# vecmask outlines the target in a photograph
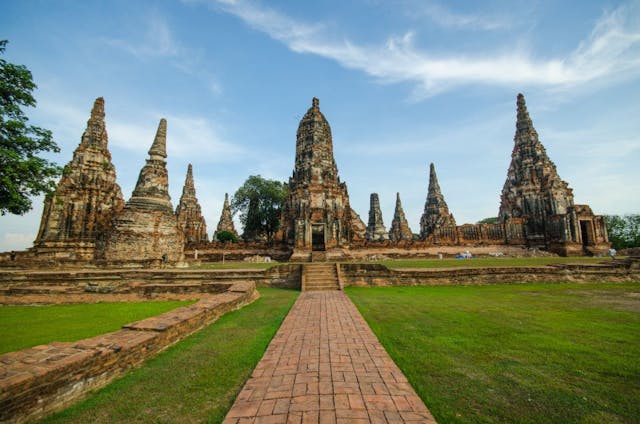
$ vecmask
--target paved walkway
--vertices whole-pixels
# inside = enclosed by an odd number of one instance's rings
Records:
[[[303,292],[284,321],[263,357],[235,401],[224,422],[229,423],[393,423],[412,422],[435,423],[434,419],[422,401],[416,394],[403,374],[391,359],[348,297],[342,291],[329,292]]]

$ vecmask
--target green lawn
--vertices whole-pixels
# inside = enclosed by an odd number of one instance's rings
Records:
[[[265,269],[280,265],[281,263],[276,262],[266,263],[239,262],[238,262],[214,262],[210,263],[204,263],[200,265],[196,265],[189,267],[192,269]]]
[[[0,306],[0,354],[23,349],[55,341],[74,341],[118,330],[122,325],[160,314],[191,302],[170,301],[162,302],[108,303],[34,306]]]
[[[482,258],[460,259],[445,259],[397,260],[387,260],[373,262],[385,265],[390,268],[438,268],[461,267],[500,267],[523,266],[539,266],[563,263],[596,263],[610,260],[609,258],[603,257],[534,257],[522,258],[502,257],[498,258],[488,257],[480,257]]]
[[[87,400],[45,420],[46,423],[144,423],[221,422],[289,310],[299,292],[290,290],[264,288],[259,290],[262,297],[252,304],[223,316],[217,321],[146,362],[139,368],[92,395]]]
[[[435,287],[348,288],[347,291],[393,359],[404,372],[439,422],[445,423],[466,422],[570,423],[575,422],[597,423],[640,422],[640,283],[624,284],[542,284]]]

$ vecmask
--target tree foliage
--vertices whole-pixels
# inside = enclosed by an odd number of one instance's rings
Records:
[[[610,241],[613,247],[618,250],[627,248],[640,247],[640,214],[628,214],[623,216],[617,215],[606,215],[604,216]]]
[[[233,232],[224,230],[226,231],[221,231],[216,233],[216,239],[221,242],[229,242],[236,243],[238,240],[236,236]]]
[[[33,81],[31,72],[23,65],[15,65],[0,58],[0,214],[24,214],[33,207],[30,197],[52,192],[55,188],[54,178],[60,176],[61,168],[54,163],[37,156],[42,152],[59,152],[59,148],[52,138],[51,131],[28,124],[28,119],[22,110],[23,107],[33,107],[37,104],[31,92],[38,87]],[[0,54],[4,53],[7,40],[0,40]]]
[[[239,212],[244,231],[243,238],[246,240],[254,240],[264,238],[270,241],[279,228],[280,224],[280,215],[282,206],[287,193],[287,184],[277,181],[264,179],[259,175],[254,176],[250,176],[236,192],[231,203],[231,208],[234,214]]]
[[[477,222],[477,224],[495,224],[499,223],[499,218],[497,217],[487,217],[489,218],[485,218]]]

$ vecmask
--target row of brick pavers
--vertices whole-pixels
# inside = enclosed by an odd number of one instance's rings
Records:
[[[364,422],[387,423],[416,422],[435,423],[434,418],[379,342],[349,298],[342,292],[303,292],[284,321],[252,375],[240,392],[224,423],[290,423],[309,422],[318,423]]]

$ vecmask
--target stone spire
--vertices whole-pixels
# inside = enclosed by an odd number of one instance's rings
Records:
[[[155,159],[156,156],[163,159],[167,159],[166,148],[166,144],[167,124],[166,119],[162,118],[159,123],[159,124],[154,141],[148,153],[151,159]]]
[[[140,172],[136,186],[130,199],[123,210],[116,218],[114,227],[109,236],[105,253],[105,258],[110,261],[123,261],[160,260],[164,257],[168,262],[178,262],[183,260],[185,238],[173,210],[168,190],[168,172],[166,166],[166,119],[161,119],[153,144],[149,151],[149,158]]]
[[[181,198],[176,210],[176,214],[179,226],[183,230],[187,242],[197,242],[208,241],[205,218],[202,215],[201,208],[197,199],[193,176],[192,164],[189,164]]]
[[[293,174],[288,183],[289,193],[283,205],[280,236],[294,249],[293,260],[303,260],[311,250],[326,250],[348,246],[350,242],[364,240],[366,229],[359,216],[351,209],[346,184],[340,181],[333,153],[333,144],[330,126],[319,107],[319,100],[314,98],[310,107],[300,121],[296,136],[296,156]]]
[[[64,167],[63,174],[54,193],[46,198],[39,231],[34,244],[36,254],[62,256],[78,259],[93,259],[102,255],[105,236],[111,225],[114,215],[124,207],[124,201],[120,187],[116,182],[116,174],[108,146],[108,138],[105,121],[104,99],[100,97],[95,100],[86,128],[70,162]]]
[[[383,223],[382,213],[380,207],[378,194],[373,192],[370,196],[370,206],[368,224],[366,232],[366,239],[369,241],[380,241],[388,239],[388,234]]]
[[[454,217],[449,211],[448,207],[441,192],[436,173],[434,164],[430,163],[430,174],[427,198],[425,204],[424,212],[421,218],[420,224],[421,232],[420,231],[421,238],[425,238],[434,232],[437,228],[444,227],[455,227],[456,225]]]
[[[102,147],[103,149],[107,149],[108,139],[106,130],[105,117],[104,99],[100,97],[95,100],[90,114],[90,118],[87,123],[87,127],[82,136],[81,143],[86,146],[95,145]]]
[[[405,240],[413,240],[413,234],[410,228],[406,219],[405,214],[401,202],[399,193],[397,193],[396,203],[395,208],[394,216],[389,233],[389,238],[394,241]]]
[[[557,172],[555,164],[549,158],[544,147],[540,141],[528,112],[524,96],[518,93],[517,100],[517,112],[516,131],[514,137],[514,147],[506,181],[502,189],[499,216],[502,222],[510,218],[526,218],[526,236],[530,244],[544,244],[546,223],[550,216],[566,214],[569,208],[573,206],[573,194],[567,183],[560,178]]]
[[[168,190],[168,172],[166,166],[166,134],[167,124],[165,119],[161,119],[157,131],[154,141],[148,153],[149,155],[145,165],[140,172],[139,177],[131,198],[127,203],[138,208],[165,210],[173,212],[171,200]]]
[[[225,193],[225,198],[220,219],[218,223],[216,231],[212,240],[216,240],[217,234],[223,231],[227,231],[233,234],[238,237],[233,221],[230,206],[228,193]]]

